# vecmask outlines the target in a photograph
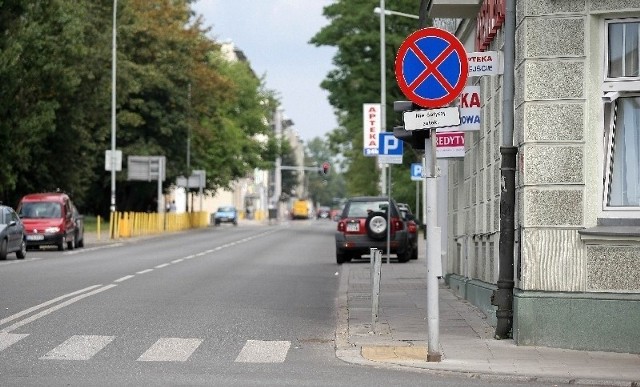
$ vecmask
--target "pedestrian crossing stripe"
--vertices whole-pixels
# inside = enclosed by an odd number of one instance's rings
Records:
[[[115,340],[115,336],[88,335],[74,335],[39,358],[43,360],[87,361],[91,359],[108,345]],[[204,341],[194,338],[160,338],[137,359],[137,361],[150,362],[186,362]],[[247,340],[234,362],[245,363],[284,363],[291,345],[291,341],[275,341]],[[30,334],[17,334],[0,332],[0,352],[8,348],[29,335]]]
[[[75,335],[70,338],[49,352],[40,359],[47,360],[89,360],[113,340],[115,336],[104,336],[90,335],[86,336],[82,335]]]
[[[290,347],[290,341],[266,341],[248,340],[235,361],[236,362],[259,363],[281,363],[285,361],[287,353]]]
[[[196,339],[165,338],[161,338],[150,348],[142,355],[138,359],[138,361],[186,361],[202,342],[202,340]]]

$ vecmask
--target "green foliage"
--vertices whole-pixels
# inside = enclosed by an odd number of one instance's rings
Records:
[[[323,175],[319,173],[309,172],[309,183],[308,188],[310,197],[315,204],[319,206],[333,206],[333,198],[341,198],[346,197],[346,188],[343,174],[339,170],[339,160],[333,156],[334,154],[329,147],[327,142],[317,137],[307,143],[306,154],[307,152],[307,161],[304,165],[318,165],[320,168],[324,162],[330,162],[330,169],[328,175]]]
[[[329,101],[338,112],[339,128],[330,133],[329,138],[331,149],[341,152],[345,158],[347,189],[348,195],[378,194],[379,173],[375,158],[365,157],[362,150],[363,133],[362,108],[363,103],[374,103],[380,101],[380,17],[372,12],[379,2],[375,0],[338,0],[324,8],[324,14],[331,22],[324,27],[311,39],[311,43],[320,46],[330,46],[338,48],[334,60],[335,67],[320,85],[329,92]],[[418,27],[418,20],[397,16],[387,16],[385,20],[386,27],[385,34],[386,90],[387,111],[385,128],[391,131],[397,119],[393,112],[392,101],[405,99],[395,81],[394,68],[395,55],[399,47],[406,37]],[[397,0],[388,5],[392,10],[417,15],[420,5],[414,0]],[[405,163],[415,162],[414,155],[405,153]],[[394,184],[393,195],[400,199],[396,193]],[[409,176],[409,172],[402,172]]]
[[[155,183],[127,181],[126,158],[133,155],[164,155],[167,159],[166,188],[180,175],[187,175],[194,169],[205,169],[209,193],[228,186],[232,180],[245,176],[255,168],[265,168],[272,164],[279,149],[266,120],[278,106],[273,92],[266,89],[263,80],[256,77],[246,63],[222,60],[218,43],[208,37],[200,18],[192,19],[191,0],[152,2],[145,0],[119,0],[117,10],[116,147],[123,152],[123,171],[117,174],[117,201],[119,210],[138,210],[155,209]],[[4,145],[0,157],[0,201],[14,205],[25,193],[58,189],[69,192],[83,212],[106,215],[110,199],[110,174],[104,170],[104,151],[111,148],[111,81],[113,0],[45,0],[34,2],[3,0],[0,4],[0,23],[3,27],[3,38],[0,42],[0,81],[4,88],[0,96],[0,143]],[[186,152],[191,153],[188,166]]]

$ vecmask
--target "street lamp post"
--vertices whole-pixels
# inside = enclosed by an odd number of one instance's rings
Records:
[[[381,85],[380,85],[381,115],[381,132],[386,132],[386,39],[385,30],[386,30],[385,23],[385,0],[380,0],[380,7],[376,9],[380,10],[380,79]],[[386,195],[387,170],[386,165],[381,168],[381,191],[382,197]]]
[[[112,83],[111,132],[111,202],[110,211],[115,213],[116,209],[116,133],[116,26],[117,4],[117,0],[113,0],[113,15],[112,38]]]
[[[385,0],[380,0],[380,6],[373,9],[375,13],[380,15],[380,84],[381,120],[381,131],[386,132],[386,34],[385,15],[394,15],[406,17],[418,20],[419,16],[385,9]],[[380,183],[382,196],[387,196],[387,167],[383,166],[381,170],[381,179]],[[390,167],[389,169],[389,176],[390,174]]]

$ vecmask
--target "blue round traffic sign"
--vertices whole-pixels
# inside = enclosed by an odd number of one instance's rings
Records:
[[[398,85],[407,98],[418,105],[427,108],[435,108],[445,106],[456,99],[460,94],[465,86],[468,75],[468,62],[465,48],[455,35],[439,28],[429,27],[414,32],[403,42],[398,51],[395,63],[395,72]]]

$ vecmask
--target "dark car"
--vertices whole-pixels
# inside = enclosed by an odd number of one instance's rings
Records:
[[[405,203],[397,203],[399,209],[403,219],[406,223],[409,239],[412,249],[411,259],[418,259],[418,237],[417,233],[418,229],[418,225],[414,214],[413,214],[409,205]]]
[[[26,241],[25,228],[22,222],[16,213],[11,207],[0,205],[0,260],[5,260],[8,254],[15,252],[18,259],[24,259],[26,256]]]
[[[238,212],[236,208],[232,206],[223,206],[218,208],[214,215],[214,222],[215,226],[219,226],[222,223],[231,223],[234,225],[238,225]]]
[[[322,206],[320,206],[317,211],[316,214],[316,219],[331,219],[330,216],[330,211],[331,211],[330,207]]]
[[[336,260],[338,264],[350,261],[354,258],[359,258],[363,255],[370,254],[370,248],[376,248],[386,252],[387,242],[387,228],[390,227],[390,253],[395,254],[400,262],[406,262],[410,259],[413,250],[409,238],[407,227],[395,202],[385,197],[355,197],[348,200],[339,219],[335,235],[336,251]]]

